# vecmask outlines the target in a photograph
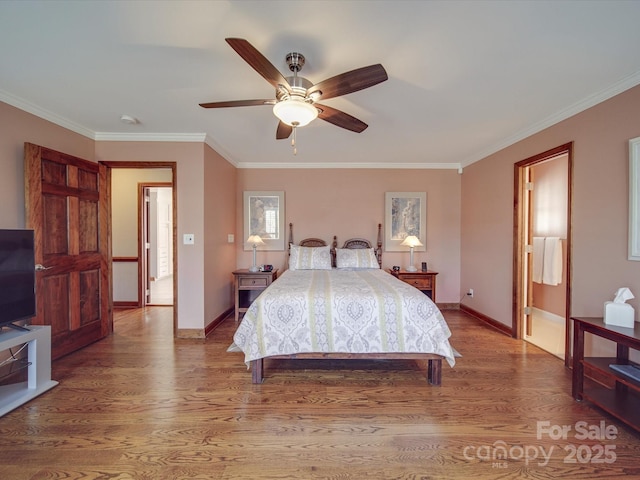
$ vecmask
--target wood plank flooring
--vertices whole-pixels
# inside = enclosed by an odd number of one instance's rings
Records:
[[[52,377],[61,385],[0,418],[0,479],[343,479],[461,479],[640,478],[640,437],[600,411],[572,399],[570,373],[559,359],[525,342],[513,340],[459,311],[444,311],[453,334],[452,343],[462,354],[453,370],[444,363],[442,387],[432,387],[425,382],[426,366],[411,361],[339,362],[267,362],[267,380],[261,385],[253,385],[240,353],[226,353],[236,326],[230,317],[205,340],[172,339],[172,308],[152,307],[145,310],[116,311],[114,335],[53,363]],[[614,438],[580,438],[578,421],[593,429],[602,425],[618,430]],[[551,437],[565,425],[572,429],[564,436]],[[538,433],[538,422],[546,422],[547,430]]]

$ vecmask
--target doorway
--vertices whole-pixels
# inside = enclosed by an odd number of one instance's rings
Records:
[[[566,144],[515,164],[515,187],[516,197],[514,213],[514,277],[515,283],[513,321],[514,336],[536,345],[563,360],[568,367],[570,363],[570,337],[571,237],[572,144]]]
[[[139,231],[146,230],[141,228],[143,216],[139,183],[148,183],[150,187],[161,186],[170,188],[171,220],[169,230],[170,254],[167,263],[171,280],[171,292],[174,336],[177,329],[177,305],[178,293],[177,270],[177,197],[176,174],[177,166],[175,162],[102,161],[108,172],[108,194],[111,204],[110,226],[112,249],[113,274],[112,278],[114,307],[132,308],[145,306],[146,295],[145,280],[150,278],[147,272],[146,252]],[[118,202],[123,204],[121,210],[122,214],[130,216],[126,227],[119,223],[115,209]],[[126,250],[116,250],[116,244],[124,238],[120,245],[126,245]],[[126,188],[127,192],[122,192],[121,188]],[[128,195],[133,191],[133,199]]]
[[[142,274],[139,279],[141,283],[143,306],[151,305],[156,306],[169,306],[173,304],[173,248],[172,239],[173,221],[172,190],[171,183],[139,183],[140,194],[138,207],[141,220],[138,225],[139,231],[138,237],[141,241],[142,261]]]

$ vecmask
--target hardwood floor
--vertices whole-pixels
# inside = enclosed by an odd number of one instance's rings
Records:
[[[640,478],[640,438],[600,411],[572,400],[570,373],[557,358],[525,342],[513,340],[459,311],[444,311],[453,334],[452,344],[463,355],[452,370],[444,363],[442,387],[429,386],[425,381],[426,365],[409,362],[360,362],[356,364],[282,361],[267,364],[267,378],[262,385],[253,385],[240,353],[226,353],[236,326],[230,317],[205,340],[172,339],[172,308],[152,307],[145,310],[117,310],[114,335],[54,362],[52,376],[60,385],[0,419],[0,476],[3,480],[36,479],[369,479],[626,478]],[[592,429],[607,426],[610,439],[581,438],[579,421]],[[564,437],[551,438],[564,424],[572,428]],[[539,433],[537,422],[547,422]]]

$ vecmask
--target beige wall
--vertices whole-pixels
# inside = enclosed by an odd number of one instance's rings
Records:
[[[252,252],[243,250],[243,242],[246,236],[243,231],[243,191],[285,191],[285,218],[287,227],[291,221],[294,225],[294,240],[298,241],[307,237],[318,237],[330,242],[333,236],[337,234],[339,247],[347,238],[364,237],[375,243],[378,223],[385,224],[384,211],[385,192],[427,192],[427,229],[426,252],[415,252],[413,262],[417,265],[426,260],[430,269],[438,271],[437,284],[437,302],[442,303],[457,303],[460,299],[460,199],[461,177],[456,170],[353,169],[242,169],[238,171],[237,197],[237,268],[248,268],[252,263]],[[285,264],[285,252],[258,252],[257,263],[262,264],[269,263],[282,270]],[[383,252],[383,267],[408,264],[409,253],[397,252]]]
[[[205,239],[204,264],[205,274],[204,283],[205,313],[206,325],[220,315],[228,308],[233,308],[233,281],[231,272],[236,268],[236,256],[235,243],[228,243],[228,234],[235,234],[236,243],[239,239],[236,234],[236,185],[237,169],[229,163],[210,147],[205,145],[204,149],[204,182],[206,186],[204,193],[204,235]]]
[[[18,109],[0,101],[0,206],[0,228],[25,228],[24,197],[24,143],[28,142],[46,147],[92,161],[94,157],[94,144],[93,140]]]
[[[514,163],[568,142],[574,141],[573,228],[572,316],[603,316],[603,302],[610,299],[617,287],[628,286],[637,296],[631,303],[638,312],[640,305],[640,262],[627,261],[628,201],[628,140],[640,135],[640,85],[465,168],[462,177],[462,262],[461,289],[474,288],[474,298],[466,300],[470,307],[506,325],[511,325],[512,292]]]

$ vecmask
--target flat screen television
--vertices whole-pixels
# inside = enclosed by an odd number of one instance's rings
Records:
[[[0,328],[7,326],[24,331],[24,327],[13,322],[22,322],[36,316],[35,278],[34,237],[33,230],[18,230],[0,229]]]

